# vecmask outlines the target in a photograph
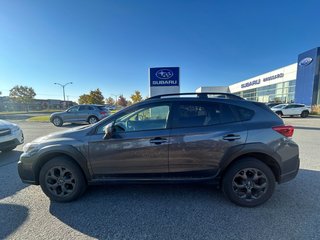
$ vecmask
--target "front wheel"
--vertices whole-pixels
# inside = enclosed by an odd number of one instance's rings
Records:
[[[87,186],[85,178],[79,166],[70,159],[62,157],[57,157],[52,159],[48,162],[41,168],[40,173],[39,179],[40,185],[44,193],[52,200],[58,202],[67,202],[75,200],[83,194]]]
[[[275,185],[275,177],[273,173],[269,167],[265,164],[257,159],[253,158],[245,158],[233,164],[227,171],[222,180],[222,189],[227,198],[237,205],[245,207],[254,207],[262,204],[268,200],[272,195],[274,191]]]
[[[59,127],[63,125],[63,120],[59,117],[54,117],[52,121],[52,122],[55,126]]]
[[[276,114],[280,117],[284,116],[282,115],[284,114],[280,111],[277,111]]]
[[[309,113],[308,111],[303,111],[301,114],[301,118],[305,118],[308,117]]]

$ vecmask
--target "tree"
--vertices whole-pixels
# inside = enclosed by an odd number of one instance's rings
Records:
[[[113,98],[111,97],[109,97],[105,100],[106,104],[111,105],[115,105],[115,102]]]
[[[25,105],[26,109],[27,112],[28,110],[28,106],[33,100],[36,95],[35,91],[31,87],[23,86],[16,85],[10,90],[9,97],[13,99],[13,100],[17,102]]]
[[[90,95],[86,94],[84,94],[80,96],[78,100],[79,104],[89,104],[90,102]]]
[[[104,104],[104,95],[103,97],[102,93],[98,87],[96,90],[92,91],[91,90],[89,94],[84,94],[80,96],[78,100],[79,104]]]
[[[117,105],[123,106],[123,107],[127,106],[128,103],[126,99],[123,95],[120,95],[117,101]]]
[[[98,87],[95,91],[90,91],[91,104],[104,104],[104,95],[103,97],[102,93]]]
[[[133,103],[136,103],[142,101],[142,97],[140,91],[136,90],[134,94],[130,97]]]

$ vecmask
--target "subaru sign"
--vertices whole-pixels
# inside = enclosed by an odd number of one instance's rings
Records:
[[[179,67],[166,67],[164,68],[150,68],[150,86],[154,87],[169,86],[179,86]]]
[[[150,96],[154,96],[163,94],[180,93],[180,68],[178,67],[155,67],[149,69],[149,88]]]
[[[310,64],[313,60],[311,57],[307,57],[303,59],[299,62],[299,66],[306,66]]]

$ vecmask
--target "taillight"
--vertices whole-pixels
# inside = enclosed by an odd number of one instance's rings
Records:
[[[100,114],[102,115],[106,115],[108,113],[104,111],[101,111]]]
[[[286,137],[292,137],[294,132],[294,127],[289,125],[288,126],[284,125],[285,126],[276,126],[271,128],[276,131]]]

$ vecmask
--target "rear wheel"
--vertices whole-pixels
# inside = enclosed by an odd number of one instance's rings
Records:
[[[52,122],[55,126],[59,127],[63,125],[63,120],[59,117],[54,117],[52,121]]]
[[[300,116],[303,118],[304,118],[308,117],[309,113],[308,111],[303,111]]]
[[[48,162],[41,168],[40,173],[39,179],[41,187],[44,193],[52,200],[58,202],[67,202],[75,200],[83,194],[87,186],[85,178],[79,166],[71,160],[67,158],[61,157],[57,157],[52,159]]]
[[[275,185],[275,177],[273,173],[269,167],[265,164],[257,159],[253,158],[245,158],[233,164],[227,171],[223,178],[222,183],[222,189],[227,198],[237,205],[245,207],[254,207],[262,204],[268,200],[272,195],[274,191]]]

